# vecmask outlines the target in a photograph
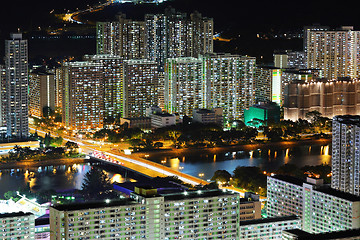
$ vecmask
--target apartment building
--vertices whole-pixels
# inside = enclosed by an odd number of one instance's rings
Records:
[[[26,239],[35,240],[35,217],[32,213],[17,212],[12,213],[8,213],[0,214],[0,238],[8,240],[13,239]]]
[[[360,197],[344,192],[339,191],[323,184],[322,179],[317,179],[309,178],[305,181],[288,176],[276,175],[268,177],[268,190],[267,198],[268,216],[272,217],[277,216],[286,216],[294,214],[298,216],[302,217],[302,230],[312,233],[318,233],[360,228]]]
[[[237,240],[239,231],[238,209],[239,203],[239,195],[225,192],[218,190],[196,191],[187,191],[178,193],[158,195],[155,189],[149,189],[137,188],[133,194],[133,200],[126,199],[115,201],[115,200],[92,203],[85,203],[54,206],[50,208],[50,227],[52,234],[50,239],[77,239],[90,238],[113,239],[216,239],[222,238]]]

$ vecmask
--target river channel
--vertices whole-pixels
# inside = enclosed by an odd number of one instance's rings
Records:
[[[205,180],[210,179],[216,170],[226,170],[231,173],[237,166],[257,166],[261,168],[265,171],[271,172],[276,170],[282,165],[288,163],[294,164],[300,167],[307,165],[331,164],[331,145],[303,145],[289,148],[275,147],[263,147],[259,149],[248,151],[226,151],[213,154],[206,152],[196,151],[186,154],[169,153],[157,154],[149,154],[148,159],[165,165],[181,172],[195,176],[200,176]],[[85,163],[81,164],[52,166],[45,166],[27,169],[12,169],[0,170],[0,200],[4,193],[11,190],[17,190],[24,187],[28,184],[33,191],[48,190],[65,191],[73,189],[80,189],[85,175],[92,167],[99,167],[105,170],[112,181],[122,182],[129,181],[136,181],[133,177],[128,175],[126,171],[111,167],[107,167],[93,163]]]

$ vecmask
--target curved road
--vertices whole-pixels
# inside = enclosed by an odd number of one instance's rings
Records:
[[[110,157],[110,160],[100,159],[108,162],[115,164],[123,165],[128,168],[141,173],[148,176],[153,177],[176,176],[181,180],[186,183],[194,185],[198,185],[200,184],[204,185],[208,184],[208,182],[196,177],[175,170],[160,164],[141,158],[130,155],[126,155],[118,152],[118,150],[111,148],[109,148],[114,150],[103,151],[102,142],[93,141],[85,140],[77,138],[64,135],[61,135],[65,141],[69,141],[76,142],[79,146],[83,153],[87,154],[89,156],[93,156],[94,150],[101,152]],[[238,193],[243,197],[246,191],[230,186],[221,188]],[[38,134],[44,135],[50,132],[52,136],[57,136],[59,135],[51,131],[46,132],[30,127],[30,130],[34,132],[37,130]],[[260,197],[261,202],[267,199],[264,197]],[[108,144],[111,146],[113,144]]]

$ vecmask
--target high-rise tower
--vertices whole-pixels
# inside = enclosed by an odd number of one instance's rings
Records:
[[[352,27],[342,27],[341,29],[335,30],[307,30],[306,35],[306,49],[307,67],[314,69],[322,69],[324,72],[324,77],[331,80],[334,80],[340,77],[359,78],[360,63],[360,56],[359,52],[360,42],[360,31],[354,31]]]
[[[333,133],[332,144],[332,178],[331,187],[341,191],[347,192],[356,195],[360,196],[360,154],[359,150],[360,146],[360,115],[338,115],[333,118],[333,128],[332,135]]]
[[[4,96],[2,104],[3,108],[3,121],[7,128],[7,136],[19,139],[23,139],[27,138],[29,134],[28,115],[28,44],[27,40],[24,40],[21,33],[14,33],[10,35],[10,40],[5,40],[5,81],[3,81],[4,87]]]

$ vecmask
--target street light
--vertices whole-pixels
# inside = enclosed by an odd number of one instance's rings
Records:
[[[163,166],[162,169],[163,167],[163,175],[165,175],[165,168],[164,164],[166,163],[166,160],[162,160],[161,162]]]

